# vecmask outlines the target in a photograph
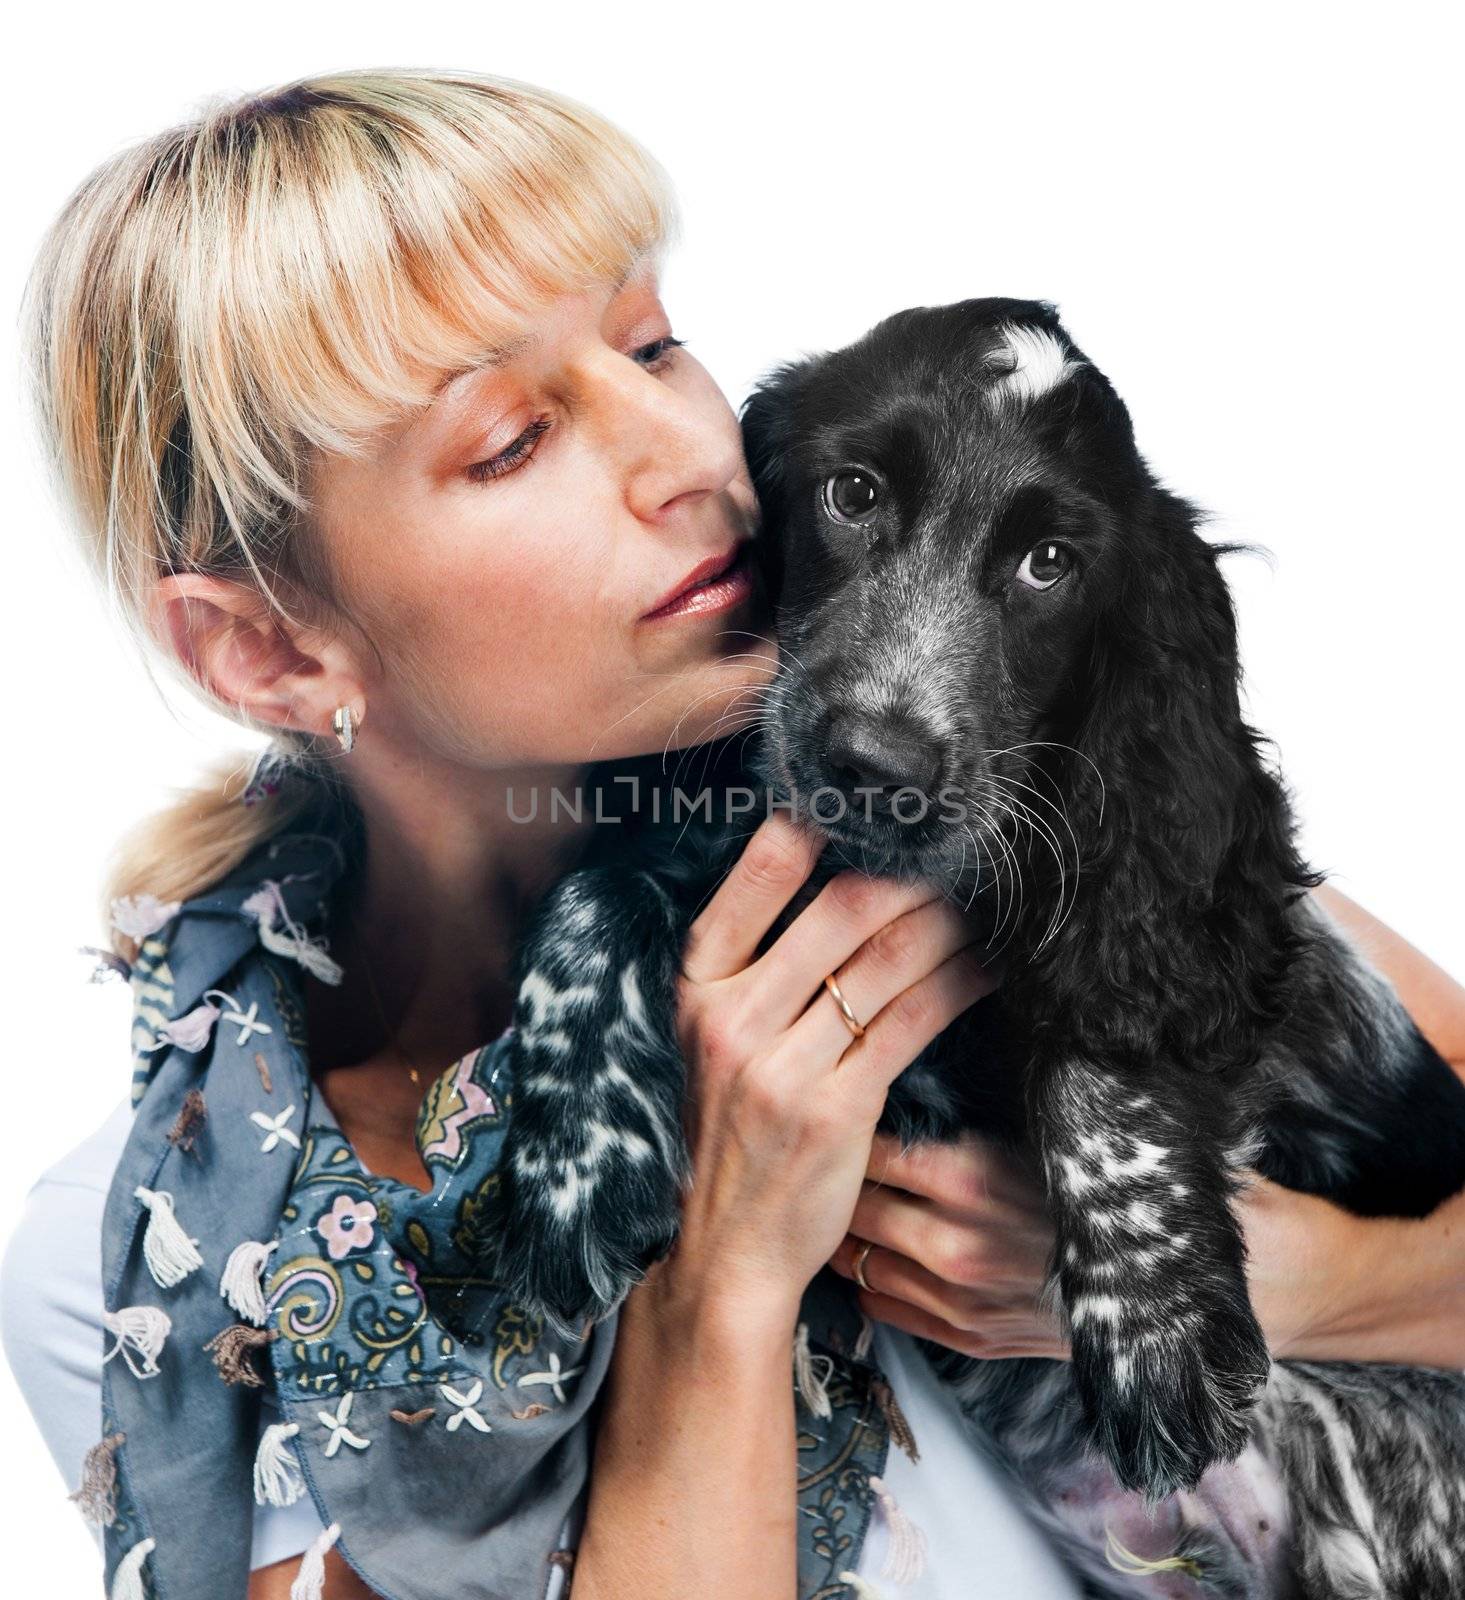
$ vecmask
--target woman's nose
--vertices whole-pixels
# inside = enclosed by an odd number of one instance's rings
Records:
[[[625,482],[628,505],[639,518],[652,523],[705,497],[720,494],[745,468],[740,430],[735,419],[709,383],[706,394],[689,394],[673,388],[661,377],[637,369],[618,375],[614,393],[606,397],[609,411],[609,448]]]

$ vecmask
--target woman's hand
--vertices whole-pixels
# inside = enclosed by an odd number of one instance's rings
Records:
[[[860,1307],[873,1319],[979,1357],[1069,1356],[1068,1337],[1042,1295],[1055,1236],[1038,1179],[1026,1165],[977,1134],[967,1133],[954,1142],[919,1144],[904,1152],[895,1138],[877,1134],[849,1232],[830,1261],[835,1270],[854,1280],[856,1259],[868,1243],[859,1267],[869,1290],[859,1290]]]
[[[1034,1173],[977,1135],[966,1135],[957,1143],[918,1146],[902,1155],[895,1140],[878,1135],[849,1233],[830,1264],[852,1279],[855,1259],[868,1242],[860,1269],[871,1290],[858,1295],[863,1310],[873,1318],[976,1357],[1069,1356],[1068,1338],[1043,1293],[1055,1235]],[[1360,1218],[1325,1200],[1284,1188],[1252,1172],[1235,1204],[1248,1250],[1248,1277],[1253,1307],[1275,1358],[1394,1361],[1448,1367],[1465,1367],[1465,1194],[1447,1202],[1426,1219]]]
[[[902,1156],[894,1141],[877,1137],[850,1231],[831,1264],[848,1278],[863,1243],[874,1241],[860,1266],[873,1291],[859,1296],[868,1316],[978,1356],[1069,1355],[1058,1317],[1041,1299],[1054,1240],[1037,1177],[975,1135],[956,1144],[919,1148]],[[1247,1247],[1250,1294],[1272,1354],[1280,1358],[1373,1361],[1465,1368],[1465,1191],[1421,1219],[1360,1218],[1331,1203],[1251,1175],[1236,1205]],[[1465,1079],[1465,988],[1387,926],[1328,883],[1313,890],[1314,900],[1389,979],[1418,1027],[1460,1076]]]
[[[891,1082],[959,1013],[996,985],[971,947],[971,930],[962,915],[931,888],[843,872],[828,882],[763,955],[754,957],[760,942],[809,876],[822,846],[823,837],[775,815],[758,828],[735,867],[691,929],[683,955],[678,1027],[689,1076],[688,1131],[695,1179],[685,1203],[680,1240],[662,1275],[700,1295],[711,1285],[741,1305],[767,1305],[792,1324],[804,1289],[844,1235],[868,1164],[871,1140]],[[831,973],[866,1032],[856,1039],[822,981]]]

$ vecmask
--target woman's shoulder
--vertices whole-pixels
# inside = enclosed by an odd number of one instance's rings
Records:
[[[108,1189],[127,1138],[131,1120],[130,1103],[124,1099],[89,1136],[40,1174],[28,1192],[0,1262],[0,1328],[13,1366],[18,1353],[17,1341],[34,1344],[33,1333],[47,1332],[46,1344],[62,1332],[55,1319],[83,1319],[94,1333],[101,1329],[101,1227]]]
[[[42,1173],[30,1189],[0,1260],[0,1336],[11,1371],[63,1476],[74,1485],[86,1450],[96,1442],[99,1427],[101,1358],[103,1352],[101,1246],[102,1219],[111,1178],[126,1142],[131,1117],[130,1104],[123,1100],[94,1132]]]

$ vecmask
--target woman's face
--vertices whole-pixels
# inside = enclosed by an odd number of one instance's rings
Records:
[[[426,411],[383,433],[368,456],[324,460],[314,486],[321,533],[343,605],[375,649],[364,663],[365,729],[423,757],[481,766],[584,762],[689,745],[746,725],[776,655],[759,587],[743,551],[729,575],[664,604],[668,596],[727,564],[756,530],[756,509],[736,415],[706,369],[685,349],[677,349],[651,266],[624,283],[554,300],[505,355],[448,379]]]

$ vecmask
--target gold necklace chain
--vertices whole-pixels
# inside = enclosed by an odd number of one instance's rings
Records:
[[[362,969],[367,979],[377,1013],[382,1026],[384,1035],[390,1047],[400,1058],[414,1086],[421,1087],[420,1071],[403,1049],[389,1027],[376,983],[368,963],[363,960]]]

